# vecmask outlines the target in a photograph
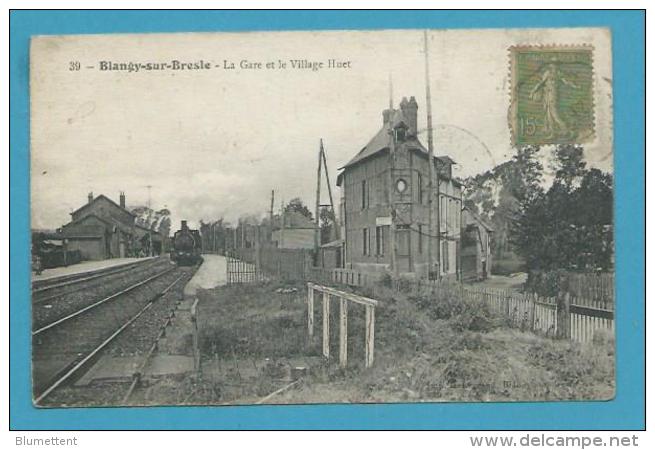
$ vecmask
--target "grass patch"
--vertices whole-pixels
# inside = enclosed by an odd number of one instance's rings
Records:
[[[370,369],[364,369],[364,308],[353,304],[349,306],[348,370],[338,368],[338,301],[332,301],[330,310],[331,360],[326,362],[321,359],[322,311],[320,298],[315,298],[315,339],[308,343],[305,284],[269,284],[237,285],[199,292],[199,312],[200,344],[203,361],[216,360],[228,365],[237,359],[242,366],[249,357],[258,367],[243,371],[237,378],[233,371],[222,372],[221,377],[210,378],[205,374],[196,380],[184,380],[185,386],[175,396],[189,402],[219,403],[229,401],[252,403],[289,382],[282,368],[296,360],[309,369],[301,385],[273,397],[271,403],[499,401],[584,400],[605,400],[614,396],[614,340],[600,336],[590,345],[554,340],[508,327],[503,318],[494,315],[483,302],[458,300],[457,284],[433,294],[416,290],[399,291],[381,283],[372,288],[360,289],[357,293],[381,301],[376,313],[375,365]]]

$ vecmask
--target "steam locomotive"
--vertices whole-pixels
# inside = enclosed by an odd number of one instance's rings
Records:
[[[180,230],[176,231],[173,236],[173,250],[171,254],[171,259],[181,266],[198,264],[201,260],[201,237],[199,231],[189,229],[186,220],[182,220]]]

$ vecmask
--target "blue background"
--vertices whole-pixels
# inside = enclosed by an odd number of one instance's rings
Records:
[[[571,12],[445,11],[286,12],[158,11],[13,11],[10,16],[10,119],[10,283],[10,427],[17,430],[41,429],[399,429],[643,429],[645,425],[645,264],[645,66],[645,13],[638,11],[575,11]],[[616,182],[617,394],[614,401],[533,403],[272,406],[116,408],[41,410],[32,407],[30,391],[30,353],[29,150],[29,40],[31,35],[138,32],[415,28],[500,28],[504,27],[610,27],[613,41],[615,169]]]

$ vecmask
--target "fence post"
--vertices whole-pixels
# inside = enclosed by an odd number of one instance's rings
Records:
[[[570,322],[571,318],[570,313],[570,295],[568,292],[563,294],[560,293],[557,298],[557,306],[556,323],[557,337],[562,338],[570,339],[571,335],[571,331]]]
[[[194,366],[194,371],[199,372],[200,370],[200,362],[199,339],[198,332],[197,315],[197,311],[198,299],[196,298],[193,303],[191,308],[191,312],[192,332],[193,354]]]
[[[308,332],[309,342],[311,343],[313,337],[314,329],[314,289],[312,285],[308,283],[308,295],[307,299],[308,317]]]
[[[330,354],[330,329],[329,331],[330,323],[330,295],[325,292],[322,293],[323,309],[323,356],[329,360]]]
[[[260,228],[258,224],[255,229],[255,235],[256,233],[255,240],[255,270],[256,272],[255,276],[256,278],[259,273],[261,273],[261,260],[260,249],[261,251],[260,244]]]
[[[375,330],[375,310],[373,306],[366,305],[366,329],[365,360],[365,364],[367,368],[372,367],[374,360],[374,352]]]
[[[526,298],[530,299],[531,301],[532,306],[531,315],[531,331],[535,332],[535,326],[537,302],[538,298],[536,293],[531,294],[533,295],[528,294]]]
[[[346,298],[340,298],[340,347],[339,358],[340,366],[345,369],[347,365],[347,355],[348,321],[348,306]]]

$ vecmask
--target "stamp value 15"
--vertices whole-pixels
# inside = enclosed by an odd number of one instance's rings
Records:
[[[572,143],[582,143],[592,140],[594,136],[593,65],[593,50],[591,46],[516,46],[510,48],[511,92],[509,122],[511,128],[514,145],[538,145]]]

